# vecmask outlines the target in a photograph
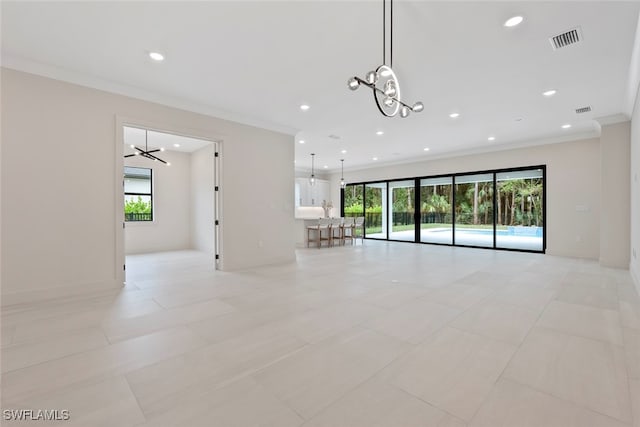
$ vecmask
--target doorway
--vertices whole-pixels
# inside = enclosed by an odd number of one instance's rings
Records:
[[[141,262],[127,263],[127,257],[145,260],[144,255],[162,253],[164,259],[181,259],[188,250],[200,254],[210,260],[210,270],[217,270],[220,262],[219,225],[219,191],[220,167],[219,142],[193,137],[137,125],[122,124],[121,164],[118,190],[122,194],[117,207],[122,222],[120,238],[121,242],[122,278],[124,283],[128,277],[138,276],[130,268],[145,269]]]

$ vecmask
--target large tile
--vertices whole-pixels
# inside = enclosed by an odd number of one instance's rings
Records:
[[[64,409],[69,411],[69,419],[65,421],[60,421],[48,423],[38,422],[32,423],[39,425],[64,425],[84,427],[88,426],[97,427],[109,427],[116,425],[123,427],[135,426],[146,421],[126,381],[121,375],[100,382],[69,387],[62,390],[17,401],[3,403],[3,407],[14,409]],[[26,424],[22,422],[10,422],[2,425],[13,426],[20,426]]]
[[[383,379],[417,397],[464,420],[470,420],[483,401],[516,350],[515,346],[456,329],[447,327],[420,345],[413,351],[393,363],[381,375]]]
[[[624,342],[625,351],[627,363],[628,376],[631,378],[640,380],[640,330],[631,329],[629,328],[623,328]]]
[[[153,313],[147,315],[109,321],[103,323],[102,327],[110,342],[114,342],[133,337],[144,335],[165,329],[180,326],[193,322],[222,315],[236,310],[232,306],[216,299],[212,299],[207,301]]]
[[[630,410],[629,395],[623,348],[604,342],[566,334],[543,328],[535,328],[530,333],[504,372],[504,377],[553,395],[573,402],[625,422],[630,422]]]
[[[473,285],[461,284],[451,284],[443,288],[429,294],[424,298],[431,302],[445,305],[461,309],[467,309],[476,304],[484,300],[494,293],[494,290],[486,287]]]
[[[429,427],[457,426],[464,427],[464,422],[448,414],[393,386],[373,378],[350,392],[316,416],[304,424],[304,427]]]
[[[190,395],[197,391],[205,391],[235,378],[248,375],[304,347],[307,343],[272,327],[266,327],[253,329],[237,337],[216,343],[188,353],[130,372],[126,376],[141,407],[146,415],[154,415],[181,399],[183,395]]]
[[[596,339],[619,345],[623,345],[622,332],[619,313],[616,311],[566,303],[558,301],[554,301],[545,309],[537,325],[569,334]]]
[[[229,427],[245,427],[249,426],[272,427],[295,427],[301,425],[303,420],[293,411],[280,402],[266,389],[249,378],[245,378],[221,388],[214,388],[205,392],[194,393],[178,405],[168,405],[165,411],[149,418],[148,422],[139,427],[210,427],[214,426]]]
[[[414,301],[419,298],[428,294],[431,290],[423,287],[400,284],[396,282],[392,282],[386,286],[368,292],[359,299],[359,301],[386,309],[393,309]]]
[[[104,347],[46,362],[6,373],[2,375],[2,385],[3,399],[20,399],[37,394],[45,393],[71,385],[91,380],[96,380],[122,374],[198,348],[207,343],[190,330],[183,328],[177,328],[162,331],[152,334],[124,341]]]
[[[307,347],[303,350],[288,357],[253,375],[256,380],[270,390],[280,399],[306,419],[311,418],[350,390],[368,379],[400,355],[408,350],[409,346],[397,340],[373,332],[360,329],[353,329],[330,339]]]
[[[2,349],[2,373],[8,372],[51,360],[93,349],[105,346],[109,344],[102,330],[98,328],[93,328],[84,330],[76,331],[64,336],[45,339],[27,343],[11,345]]]
[[[538,313],[529,309],[512,305],[486,302],[477,305],[465,312],[453,321],[450,326],[516,345],[519,345],[538,318]]]
[[[601,271],[601,268],[594,263],[592,266],[594,272],[580,271],[572,271],[566,274],[563,280],[563,283],[576,285],[597,287],[602,288],[609,288],[616,285],[616,280]]]
[[[640,330],[640,304],[636,304],[630,303],[626,301],[619,301],[619,307],[621,319],[623,326],[634,329]]]
[[[491,301],[523,307],[540,312],[546,307],[551,300],[555,297],[557,290],[549,287],[516,284],[497,291],[490,299]]]
[[[311,310],[301,314],[283,319],[277,322],[275,326],[285,331],[310,343],[315,343],[342,332],[371,319],[383,316],[388,311],[374,306],[353,301],[347,301],[339,303],[333,304],[325,308],[315,310]]]
[[[580,304],[600,308],[614,310],[618,310],[618,296],[615,283],[605,286],[591,286],[579,284],[569,284],[562,287],[557,294],[556,299],[567,303]]]
[[[423,341],[428,337],[439,330],[451,321],[462,312],[462,310],[443,305],[431,303],[425,300],[419,300],[409,304],[405,305],[384,315],[377,317],[362,325],[383,334],[403,340],[413,344],[417,344]]]
[[[489,396],[471,422],[469,427],[609,427],[624,427],[627,425],[617,420],[584,408],[566,400],[560,399],[509,380],[499,380]]]

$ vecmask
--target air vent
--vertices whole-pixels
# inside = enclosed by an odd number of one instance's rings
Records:
[[[581,114],[589,112],[592,110],[590,106],[586,106],[584,107],[578,108],[574,111],[576,111],[576,114]]]
[[[561,48],[581,42],[583,38],[580,27],[578,27],[564,33],[551,37],[549,40],[554,50],[557,50]]]
[[[338,140],[340,139],[340,136],[333,134],[331,134],[327,136],[331,139]]]

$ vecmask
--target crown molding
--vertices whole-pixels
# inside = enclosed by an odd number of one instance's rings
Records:
[[[294,136],[299,130],[294,128],[266,121],[234,112],[222,110],[211,106],[190,101],[186,99],[175,97],[153,92],[133,86],[126,85],[58,67],[3,53],[2,58],[2,67],[65,82],[103,91],[163,105],[213,117],[238,123],[286,134]]]

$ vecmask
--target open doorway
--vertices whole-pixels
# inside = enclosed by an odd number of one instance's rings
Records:
[[[201,270],[216,270],[220,259],[219,244],[219,228],[218,197],[220,160],[217,142],[124,124],[122,128],[123,144],[122,193],[123,234],[124,280],[144,277],[145,271],[159,271],[156,263],[167,264],[198,260]]]

